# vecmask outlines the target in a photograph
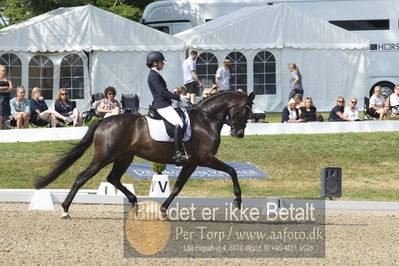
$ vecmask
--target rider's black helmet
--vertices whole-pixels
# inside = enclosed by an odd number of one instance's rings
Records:
[[[152,63],[155,61],[164,61],[166,60],[164,56],[161,52],[157,51],[152,51],[154,52],[150,52],[147,56],[146,63],[147,61],[147,66],[150,67],[151,67]]]

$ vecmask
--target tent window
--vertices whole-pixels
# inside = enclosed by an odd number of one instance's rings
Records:
[[[254,91],[256,95],[269,94],[276,94],[276,63],[275,58],[272,53],[266,51],[258,52],[254,58],[254,64],[253,66],[254,70],[253,74],[254,84]]]
[[[69,94],[71,97],[71,99],[84,99],[84,75],[83,60],[79,55],[75,54],[69,54],[63,58],[61,63],[60,80],[60,88],[65,88],[69,90]]]
[[[247,91],[247,61],[245,57],[242,53],[238,52],[233,52],[231,53],[225,58],[231,60],[230,73],[231,74],[230,81],[230,86],[231,90],[236,90],[240,88],[244,90],[245,91]]]
[[[36,55],[30,60],[29,65],[29,97],[31,94],[31,92],[34,87],[38,87],[42,89],[42,96],[46,99],[53,99],[53,81],[54,67],[53,63],[49,57],[41,55]]]
[[[196,61],[196,71],[199,78],[203,84],[204,87],[211,87],[212,85],[215,81],[215,75],[218,68],[218,61],[214,54],[208,52],[204,52],[199,55]],[[197,92],[198,96],[200,92]]]
[[[7,70],[7,78],[11,80],[13,84],[13,91],[11,92],[11,96],[15,95],[17,86],[21,86],[22,84],[22,66],[20,58],[16,55],[12,53],[6,53],[1,55],[0,60],[0,65],[2,65],[6,66]]]

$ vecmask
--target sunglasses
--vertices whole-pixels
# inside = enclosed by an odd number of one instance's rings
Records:
[[[340,100],[342,101],[336,101],[339,103],[343,103],[345,101]]]
[[[67,95],[69,94],[66,93],[61,93],[62,96]]]
[[[350,102],[356,104],[358,103],[354,101],[353,101]]]
[[[109,93],[107,94],[109,95],[115,95],[115,93],[111,92]]]

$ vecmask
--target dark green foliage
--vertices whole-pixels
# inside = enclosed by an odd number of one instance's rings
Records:
[[[161,175],[162,173],[166,168],[166,164],[164,164],[152,162],[152,170],[158,174]]]

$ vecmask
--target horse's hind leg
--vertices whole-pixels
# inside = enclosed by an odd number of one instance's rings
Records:
[[[167,199],[162,205],[161,210],[164,214],[173,200],[179,193],[182,189],[188,179],[195,170],[197,166],[195,165],[184,165],[179,175],[175,184],[172,192]]]
[[[112,184],[124,194],[125,194],[132,206],[133,208],[137,203],[137,197],[132,193],[124,186],[121,184],[120,180],[123,174],[128,168],[132,161],[134,157],[134,154],[128,154],[121,157],[120,157],[114,162],[113,167],[107,178],[107,181]]]
[[[105,166],[104,162],[100,161],[92,161],[86,169],[80,173],[78,175],[70,191],[62,204],[63,210],[64,208],[64,212],[62,215],[63,218],[69,218],[69,208],[77,192],[80,188],[82,186],[92,177],[96,174],[97,174],[99,170]]]

